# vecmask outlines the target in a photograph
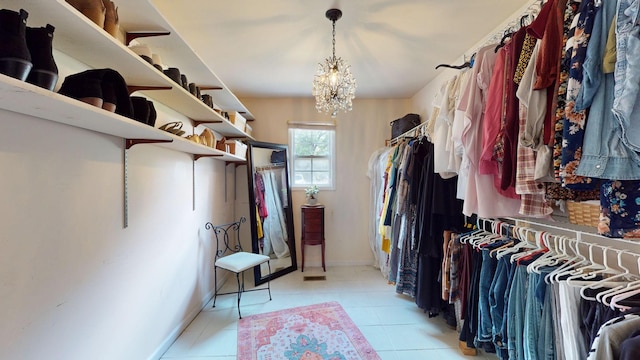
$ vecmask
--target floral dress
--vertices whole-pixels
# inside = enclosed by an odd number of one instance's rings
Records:
[[[594,0],[584,0],[581,5],[577,22],[572,40],[572,46],[568,54],[570,58],[569,77],[567,85],[566,100],[564,111],[563,137],[561,157],[560,174],[563,185],[570,189],[581,190],[594,189],[597,184],[592,178],[580,176],[574,173],[581,159],[586,121],[586,109],[575,109],[576,100],[582,84],[583,76],[583,64],[585,60],[588,45],[593,28],[596,13],[599,8]]]
[[[600,196],[601,210],[598,228],[598,233],[605,236],[617,238],[640,238],[640,181],[635,180],[623,181],[611,180],[603,183],[601,187],[601,198]]]

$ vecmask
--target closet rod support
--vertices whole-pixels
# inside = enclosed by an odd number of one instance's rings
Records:
[[[146,139],[125,139],[125,149],[129,149],[135,145],[140,144],[145,144],[164,143],[169,143],[174,141],[171,139],[166,140]]]
[[[239,166],[247,165],[247,162],[245,161],[226,161],[225,163],[225,167],[226,166],[233,164],[236,168]]]
[[[193,126],[196,127],[202,124],[223,123],[221,122],[223,121],[215,120],[192,120],[193,122]]]
[[[139,32],[126,32],[125,38],[127,47],[133,39],[144,37],[165,36],[169,35],[172,33],[168,31],[163,31],[147,32],[141,31]]]
[[[200,159],[200,158],[209,157],[221,157],[224,155],[218,154],[194,154],[194,161],[196,161]]]
[[[152,90],[170,90],[173,88],[170,86],[133,86],[127,85],[127,87],[129,95],[137,91]]]

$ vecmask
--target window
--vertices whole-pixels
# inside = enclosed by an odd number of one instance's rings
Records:
[[[295,188],[303,188],[312,185],[316,185],[320,188],[325,189],[333,189],[335,184],[335,129],[326,127],[293,127],[289,129],[289,134],[291,153],[291,166],[292,186]]]

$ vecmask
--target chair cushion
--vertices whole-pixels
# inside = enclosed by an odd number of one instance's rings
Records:
[[[239,252],[220,258],[215,262],[215,266],[231,271],[238,273],[244,271],[257,265],[261,264],[270,260],[269,256],[246,252]]]

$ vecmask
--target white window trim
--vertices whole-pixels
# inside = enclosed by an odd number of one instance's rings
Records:
[[[336,188],[336,182],[337,178],[336,173],[337,153],[336,134],[336,128],[335,123],[310,123],[288,122],[289,130],[298,129],[327,130],[333,130],[333,135],[331,141],[331,149],[332,153],[331,162],[331,186],[324,186],[318,185],[321,191],[334,191]],[[290,182],[292,191],[303,191],[310,185],[295,185],[293,179],[295,172],[293,165],[295,157],[295,148],[292,131],[289,131],[288,138],[289,136],[289,149],[291,149],[291,155],[289,159],[290,178],[291,176]]]

